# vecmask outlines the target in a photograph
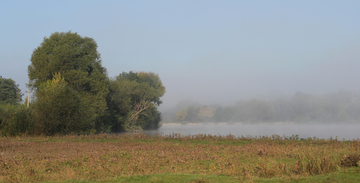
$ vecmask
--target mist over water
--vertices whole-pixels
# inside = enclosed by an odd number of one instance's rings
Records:
[[[270,136],[275,134],[282,136],[280,137],[286,136],[299,135],[299,138],[311,138],[315,137],[321,139],[329,139],[331,138],[341,140],[351,140],[360,138],[360,124],[293,124],[262,124],[250,125],[234,124],[230,125],[224,124],[208,124],[206,125],[164,125],[158,130],[153,130],[145,131],[145,134],[152,134],[161,133],[165,135],[175,133],[179,133],[182,135],[194,135],[201,134],[222,135],[222,136],[231,134],[237,137],[242,137],[240,136],[249,137]]]

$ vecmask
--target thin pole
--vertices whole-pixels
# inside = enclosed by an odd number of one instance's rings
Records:
[[[29,89],[28,91],[28,97],[27,104],[27,108],[29,108]]]

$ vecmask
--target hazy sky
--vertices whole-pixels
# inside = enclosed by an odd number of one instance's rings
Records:
[[[49,37],[51,33],[71,31],[94,39],[98,45],[98,49],[109,76],[113,77],[124,71],[151,71],[159,74],[167,91],[163,99],[165,107],[171,107],[180,99],[189,99],[203,103],[234,103],[242,98],[253,97],[275,91],[280,91],[290,94],[299,91],[313,93],[332,92],[340,89],[351,90],[360,90],[360,1],[303,0],[265,1],[213,1],[207,0],[135,1],[92,1],[88,0],[56,1],[39,0],[29,1],[10,1],[0,0],[0,75],[6,78],[13,78],[23,91],[27,91],[25,85],[28,81],[27,70],[33,50],[40,45],[44,37]]]

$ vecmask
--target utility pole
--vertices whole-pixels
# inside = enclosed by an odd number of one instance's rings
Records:
[[[28,92],[27,103],[27,108],[29,108],[29,90],[26,92]]]
[[[29,108],[29,89],[28,91],[28,95],[27,108]]]

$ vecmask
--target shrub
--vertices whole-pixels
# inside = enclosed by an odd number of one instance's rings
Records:
[[[68,86],[66,82],[60,76],[60,74],[56,74],[53,79],[48,81],[40,87],[36,94],[37,100],[34,104],[34,133],[39,134],[52,135],[56,134],[83,133],[90,133],[95,127],[95,113],[90,106],[89,101],[86,97],[88,95],[81,95]]]
[[[7,136],[11,136],[31,133],[33,128],[32,119],[32,108],[28,108],[24,105],[12,105],[9,104],[5,105],[0,105],[0,126],[2,134],[2,135]]]

